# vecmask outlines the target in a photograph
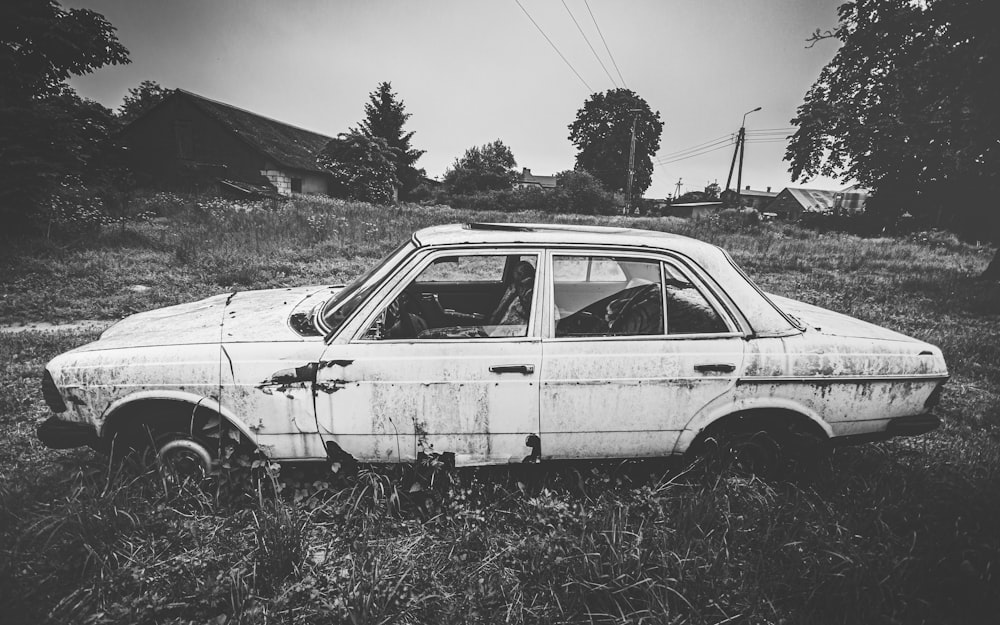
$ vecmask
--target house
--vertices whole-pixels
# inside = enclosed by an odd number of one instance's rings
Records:
[[[764,212],[767,207],[779,194],[778,192],[772,192],[771,187],[767,187],[766,191],[752,190],[748,184],[744,189],[739,192],[742,206],[752,208],[760,212]]]
[[[719,201],[711,201],[707,202],[696,202],[676,203],[671,205],[664,215],[692,219],[699,219],[711,216],[719,212],[723,207],[723,202]]]
[[[557,186],[557,176],[550,176],[536,175],[532,174],[531,170],[527,168],[523,168],[522,172],[513,185],[518,188],[528,188],[555,189]]]
[[[837,202],[838,191],[787,187],[776,196],[766,208],[768,212],[775,214],[778,219],[789,220],[798,220],[805,213],[817,213],[821,214],[833,212]]]
[[[869,195],[868,190],[863,188],[859,185],[852,185],[841,190],[838,194],[834,208],[834,213],[842,215],[854,215],[865,212],[867,200]]]
[[[285,196],[295,193],[327,194],[329,186],[329,175],[316,165],[316,156],[332,138],[306,130],[183,90],[177,89],[126,127],[118,137],[128,152],[133,169],[141,181],[159,187],[237,192],[242,189],[268,189]]]

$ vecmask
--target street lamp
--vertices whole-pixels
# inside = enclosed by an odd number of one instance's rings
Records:
[[[747,115],[763,109],[759,106],[744,113],[741,121],[741,126],[739,130],[729,173],[727,179],[726,190],[728,191],[730,187],[733,170],[736,162],[737,154],[739,154],[739,166],[737,182],[737,209],[741,204],[742,174],[744,149],[745,143],[745,120]]]
[[[644,109],[638,108],[633,108],[628,110],[633,114],[633,121],[631,131],[630,153],[629,160],[627,184],[625,203],[624,211],[626,215],[630,213],[632,194],[632,189],[634,173],[634,161],[636,138],[636,126],[638,114]]]

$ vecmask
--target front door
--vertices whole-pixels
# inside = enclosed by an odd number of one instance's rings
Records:
[[[539,251],[493,249],[428,253],[407,275],[375,296],[379,302],[369,307],[352,340],[329,346],[316,375],[316,414],[321,435],[361,462],[410,462],[420,455],[448,454],[458,465],[517,462],[532,452],[525,445],[526,436],[539,432],[539,382],[541,371],[541,341],[538,335],[535,270],[539,265]]]
[[[666,259],[630,254],[591,254],[581,253],[552,253],[549,287],[553,303],[548,335],[543,344],[545,363],[541,383],[541,441],[543,458],[617,458],[669,456],[683,428],[697,411],[724,393],[731,393],[743,360],[743,340],[732,321],[723,317],[707,292],[678,264]]]

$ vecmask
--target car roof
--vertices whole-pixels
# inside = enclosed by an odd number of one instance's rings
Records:
[[[547,247],[564,245],[634,247],[676,252],[690,259],[724,290],[741,311],[754,332],[761,336],[783,336],[798,331],[792,321],[766,297],[732,261],[724,250],[714,245],[678,234],[620,227],[581,225],[515,223],[469,223],[443,225],[424,228],[413,234],[412,241],[418,247],[433,247],[455,245],[502,245],[516,243]]]
[[[420,247],[459,244],[479,244],[524,243],[536,245],[605,245],[645,247],[676,251],[697,257],[719,251],[717,247],[699,240],[671,233],[630,228],[584,225],[515,223],[469,223],[465,224],[450,224],[430,227],[419,230],[413,236],[414,243]]]

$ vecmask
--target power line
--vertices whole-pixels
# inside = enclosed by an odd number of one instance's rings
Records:
[[[562,4],[571,18],[577,29],[587,44],[594,56],[609,79],[616,88],[619,87],[602,61],[578,22],[568,6],[564,0],[561,0]]]
[[[591,9],[587,0],[583,0],[586,6],[588,11],[604,45],[606,50],[623,86],[627,87],[627,85],[603,34]]]
[[[700,149],[704,147],[711,147],[721,142],[731,142],[733,138],[731,133],[706,142],[680,150],[664,154],[659,155],[658,158],[669,158]]]
[[[655,164],[662,166],[689,159],[701,156],[723,149],[728,148],[732,143],[730,142],[716,147],[691,154],[670,159],[663,159],[655,161]]]
[[[521,3],[520,0],[515,0],[516,3],[521,9],[536,28],[571,70],[584,85],[591,94],[593,90],[551,40],[533,18]]]

